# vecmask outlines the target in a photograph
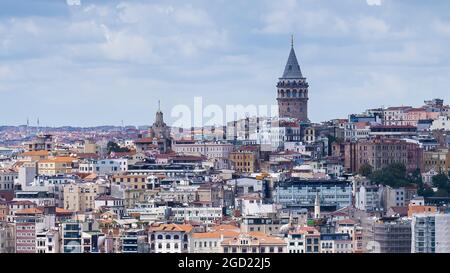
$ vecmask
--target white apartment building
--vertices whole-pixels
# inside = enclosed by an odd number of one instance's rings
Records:
[[[0,169],[0,191],[13,191],[14,189],[14,182],[18,177],[18,173],[11,170]]]
[[[22,187],[29,186],[32,184],[37,174],[37,168],[36,163],[28,162],[25,163],[19,168],[18,179],[17,181]]]
[[[383,121],[384,125],[393,125],[398,126],[407,125],[406,123],[405,116],[404,114],[406,110],[413,108],[409,106],[402,106],[400,107],[390,107],[384,110],[383,113],[384,120]]]
[[[320,252],[323,253],[352,253],[353,251],[353,243],[349,235],[344,233],[342,234],[337,233],[335,234],[321,234],[320,237]]]
[[[167,206],[163,206],[155,207],[154,205],[150,204],[143,203],[141,204],[136,204],[135,208],[127,209],[126,211],[128,215],[136,216],[140,218],[138,219],[143,222],[157,222],[166,220],[168,216],[170,213],[169,209]]]
[[[368,212],[370,212],[378,210],[381,208],[381,198],[378,186],[361,186],[355,195],[355,207],[361,210]]]
[[[173,221],[178,222],[192,221],[201,222],[208,224],[213,224],[218,221],[221,220],[223,215],[221,207],[175,207],[171,209],[171,214],[173,218]]]
[[[205,156],[209,159],[213,159],[228,158],[229,154],[233,151],[234,146],[231,144],[223,142],[204,142],[182,141],[174,141],[172,145],[173,151],[179,154],[192,155],[201,155]]]
[[[159,225],[150,227],[149,235],[150,251],[152,253],[187,253],[189,249],[189,240],[193,227],[190,225],[166,224],[161,224]]]
[[[276,213],[277,209],[276,205],[274,204],[263,204],[263,203],[262,199],[258,198],[252,198],[251,196],[247,198],[243,197],[240,201],[241,212],[243,216],[255,215],[266,215],[272,213]]]
[[[450,214],[439,214],[414,214],[412,221],[412,234],[411,253],[450,253]]]
[[[56,228],[52,228],[54,229],[39,231],[41,232],[36,232],[36,253],[59,253],[60,251],[60,234],[58,229]]]
[[[434,120],[432,124],[430,129],[433,130],[442,130],[449,131],[450,129],[450,116],[441,116],[436,120]]]
[[[119,159],[111,159],[93,160],[89,160],[79,163],[79,169],[78,169],[80,173],[94,173],[100,175],[109,175],[113,174],[122,173],[128,171],[128,160],[121,158]]]

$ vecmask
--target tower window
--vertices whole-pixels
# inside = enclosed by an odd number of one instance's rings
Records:
[[[292,65],[289,65],[289,70],[292,70]]]

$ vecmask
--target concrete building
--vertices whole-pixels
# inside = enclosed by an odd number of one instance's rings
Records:
[[[353,253],[353,242],[349,235],[350,234],[340,233],[337,233],[333,234],[321,234],[320,237],[320,252],[323,253]]]
[[[433,130],[439,130],[450,131],[450,116],[446,115],[448,116],[439,116],[439,118],[433,121],[432,125],[430,129]]]
[[[448,172],[450,168],[450,150],[448,149],[433,149],[435,150],[424,151],[423,154],[423,168],[421,168],[422,173],[423,172],[427,172],[433,170],[439,173],[443,172],[444,173],[448,173]]]
[[[56,228],[52,228],[48,230],[44,230],[36,233],[36,253],[60,253],[60,234],[58,229]]]
[[[34,140],[30,142],[25,143],[24,145],[28,152],[29,151],[51,151],[54,149],[53,136],[48,134],[38,134]]]
[[[15,231],[15,225],[11,223],[3,222],[5,221],[0,221],[0,254],[5,253],[15,253],[16,242],[15,239],[16,238]]]
[[[61,248],[61,253],[83,253],[82,244],[82,234],[83,226],[80,221],[73,220],[69,220],[61,223],[61,241],[62,239]]]
[[[355,195],[355,207],[361,210],[369,212],[378,211],[381,207],[381,198],[378,186],[361,186]]]
[[[289,223],[289,217],[281,217],[277,215],[257,216],[252,216],[248,215],[243,217],[242,218],[240,227],[242,232],[246,233],[255,232],[259,232],[270,235],[276,235],[280,234],[280,229]]]
[[[380,253],[411,253],[411,221],[409,220],[397,218],[382,218],[372,224],[372,247],[371,252]]]
[[[389,186],[380,186],[381,203],[385,211],[387,211],[393,207],[404,207],[408,206],[409,202],[417,195],[417,189],[414,187],[405,187],[393,188]]]
[[[106,193],[106,186],[93,183],[81,183],[79,184],[69,184],[64,186],[64,208],[68,210],[76,211],[81,212],[91,211],[95,209],[95,198],[105,193]]]
[[[417,214],[413,216],[412,223],[412,238],[411,247],[412,253],[450,253],[450,214]]]
[[[51,158],[44,160],[40,160],[38,163],[38,174],[41,175],[46,175],[50,176],[62,174],[70,174],[72,173],[74,168],[74,164],[77,159],[72,157],[54,157],[56,158]]]
[[[293,179],[278,183],[274,190],[274,201],[283,205],[298,205],[313,208],[315,201],[316,193],[319,192],[321,206],[333,206],[336,208],[346,207],[352,204],[352,186],[350,182],[334,180],[320,180],[314,181]]]
[[[222,207],[174,207],[170,210],[171,212],[171,216],[174,222],[179,223],[183,223],[187,221],[201,222],[207,224],[213,224],[218,222],[222,220],[223,215],[222,211]]]
[[[317,229],[313,227],[309,227],[305,226],[306,227],[300,227],[293,231],[289,232],[287,239],[287,251],[290,253],[320,253],[320,233]]]
[[[111,196],[107,195],[101,195],[97,197],[96,197],[94,201],[94,207],[96,211],[111,211],[117,215],[120,219],[125,214],[124,199]]]
[[[128,171],[128,160],[123,158],[113,159],[89,160],[79,163],[78,171],[81,173],[94,173],[98,175],[107,175],[122,173]]]
[[[13,192],[14,190],[14,183],[18,178],[18,173],[12,170],[4,169],[0,169],[0,192],[6,191],[9,192]]]
[[[121,236],[121,244],[122,246],[121,253],[148,253],[149,251],[148,236],[145,230],[141,229],[127,229],[129,230],[124,230]]]
[[[19,169],[17,182],[21,185],[22,189],[23,188],[32,184],[34,180],[37,175],[37,164],[34,162],[25,162]]]

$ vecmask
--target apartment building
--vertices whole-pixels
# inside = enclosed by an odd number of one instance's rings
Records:
[[[421,167],[423,152],[418,143],[404,140],[395,139],[377,138],[378,139],[365,140],[361,140],[357,142],[347,142],[345,145],[345,156],[344,164],[347,171],[352,172],[358,172],[363,165],[368,164],[373,167],[373,170],[379,170],[392,164],[396,163],[400,163],[405,165],[407,169],[413,171]]]
[[[80,183],[78,184],[68,184],[64,186],[64,208],[68,210],[81,212],[92,211],[95,209],[95,198],[101,195],[106,193],[106,186],[93,183]]]
[[[251,232],[249,233],[241,233],[237,236],[230,238],[224,239],[221,244],[222,253],[287,253],[287,247],[284,238],[266,235],[265,233],[257,232]]]
[[[415,214],[412,219],[412,238],[411,247],[412,253],[450,253],[450,214],[441,214],[435,213],[433,214]]]
[[[149,230],[149,235],[150,251],[153,253],[187,253],[189,250],[189,239],[191,235],[193,228],[191,225],[165,224],[157,224],[151,226]]]
[[[38,174],[41,175],[53,176],[63,174],[70,174],[72,173],[77,159],[72,157],[53,157],[55,158],[51,158],[43,160],[38,161]]]

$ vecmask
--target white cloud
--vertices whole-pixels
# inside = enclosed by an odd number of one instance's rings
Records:
[[[450,37],[450,22],[445,22],[441,20],[434,20],[434,23],[433,21],[432,26],[437,33],[444,36]]]
[[[370,6],[381,6],[382,4],[382,0],[366,0],[367,4]]]
[[[386,38],[389,34],[390,30],[390,26],[384,21],[381,19],[373,17],[365,17],[358,19],[355,24],[355,26],[358,30],[361,37],[365,39],[373,39]]]
[[[12,71],[9,67],[4,65],[0,65],[0,79],[3,80],[11,76],[12,75]]]

